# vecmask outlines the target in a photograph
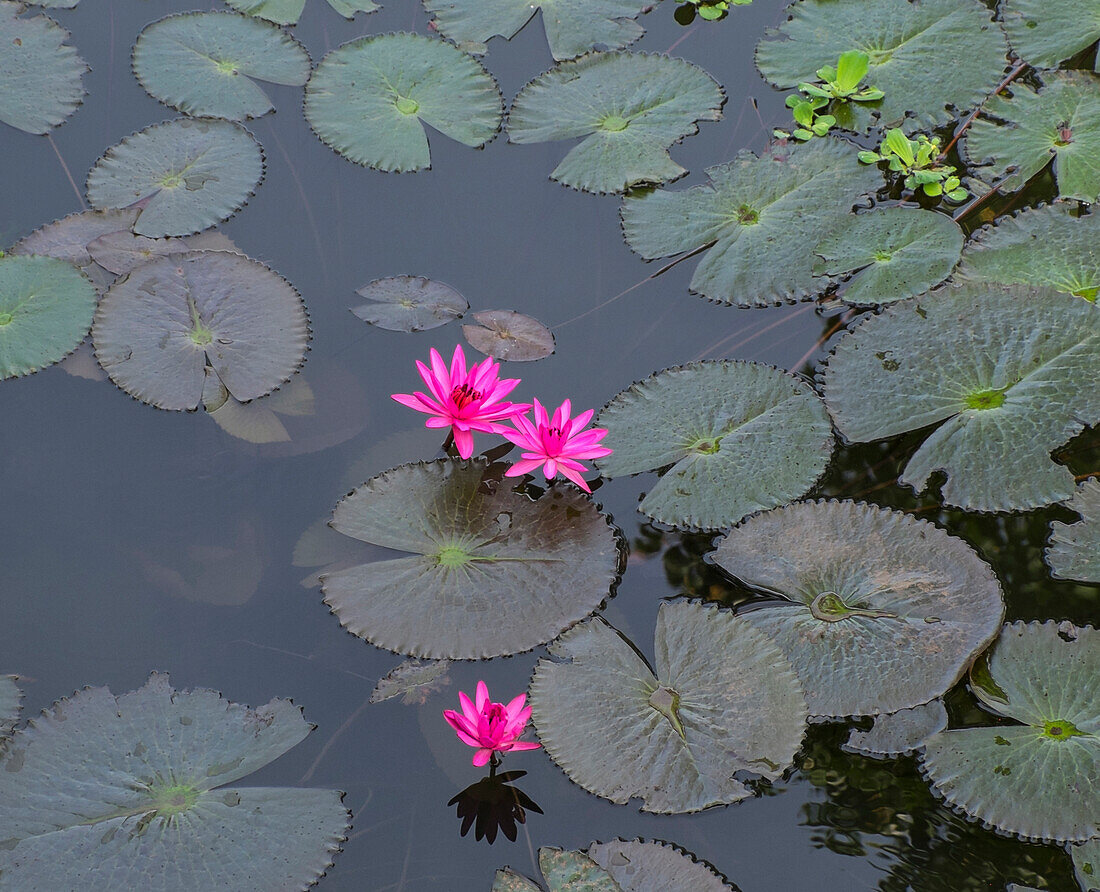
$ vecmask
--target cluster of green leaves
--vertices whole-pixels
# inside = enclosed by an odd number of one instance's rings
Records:
[[[688,25],[692,23],[697,15],[702,18],[709,21],[717,21],[725,18],[731,6],[749,5],[753,0],[687,0],[674,11],[674,18],[680,25]]]
[[[935,137],[930,138],[924,134],[917,134],[916,139],[909,139],[900,128],[894,128],[887,132],[877,152],[865,151],[859,152],[859,160],[869,165],[887,161],[889,171],[904,174],[904,187],[915,192],[923,191],[929,197],[945,196],[952,201],[958,202],[967,198],[968,192],[962,185],[953,165],[943,164],[939,138]]]
[[[818,82],[800,82],[797,89],[804,96],[792,95],[787,98],[786,105],[791,109],[797,128],[790,132],[779,129],[773,131],[774,137],[782,139],[794,138],[804,142],[816,136],[824,136],[836,123],[836,118],[832,113],[817,114],[832,103],[863,102],[873,102],[883,98],[884,92],[876,87],[859,87],[869,68],[868,54],[855,50],[840,54],[836,68],[825,66],[817,70]]]

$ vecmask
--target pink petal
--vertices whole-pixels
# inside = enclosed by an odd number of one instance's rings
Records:
[[[562,466],[560,469],[562,474],[586,492],[591,492],[590,488],[579,472],[571,468]]]
[[[476,767],[481,767],[488,763],[493,752],[493,749],[479,749],[475,754],[472,760],[472,764]]]
[[[456,728],[455,730],[457,735],[462,742],[468,745],[476,748],[481,746],[481,741],[475,737]]]
[[[511,700],[506,706],[505,710],[508,715],[510,722],[514,723],[517,717],[522,711],[526,698],[526,694],[521,694]]]
[[[566,427],[566,422],[569,418],[571,411],[571,403],[569,399],[565,399],[554,415],[552,427],[562,430]]]
[[[541,403],[535,397],[533,404],[535,424],[535,428],[542,427],[549,427],[549,420],[545,409]]]
[[[466,694],[460,691],[459,696],[460,705],[464,716],[469,723],[468,728],[472,734],[476,727],[479,716],[479,713],[474,704]]]
[[[483,715],[487,705],[491,702],[488,695],[487,686],[484,681],[479,680],[476,687],[475,698],[475,704],[478,715]]]
[[[452,422],[449,418],[437,415],[430,418],[425,421],[425,426],[429,428],[436,429],[450,427]]]
[[[590,409],[580,414],[570,422],[570,428],[569,435],[571,436],[580,431],[589,423],[594,414],[594,410]]]
[[[416,364],[419,373],[428,389],[441,403],[446,401],[449,393],[446,380],[441,381],[436,378],[434,371],[430,369],[418,360]]]
[[[557,472],[557,461],[553,458],[546,458],[544,465],[544,474],[546,479],[549,480],[556,476]]]
[[[543,463],[543,459],[525,459],[515,462],[505,473],[505,477],[515,477],[527,474],[534,470]]]
[[[462,459],[468,459],[472,456],[473,450],[473,438],[469,431],[462,431],[456,427],[451,429],[453,430],[455,446],[459,454]]]
[[[514,751],[520,751],[531,750],[539,748],[541,744],[534,742],[516,741],[511,745],[510,749]]]

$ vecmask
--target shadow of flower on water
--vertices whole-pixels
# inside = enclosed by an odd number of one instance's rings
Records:
[[[526,775],[526,771],[509,771],[497,775],[492,763],[490,774],[456,794],[446,805],[457,805],[457,815],[462,821],[460,833],[464,837],[473,826],[476,840],[484,839],[490,844],[494,844],[499,830],[510,842],[517,839],[517,823],[525,825],[527,809],[543,815],[542,809],[521,790],[510,783]]]

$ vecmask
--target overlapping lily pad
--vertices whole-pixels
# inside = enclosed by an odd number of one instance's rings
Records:
[[[726,610],[696,602],[662,602],[655,632],[655,670],[651,669],[631,644],[604,621],[596,617],[568,631],[549,646],[549,657],[538,661],[531,684],[532,717],[545,750],[582,788],[622,805],[634,796],[643,799],[642,811],[682,814],[751,797],[746,775],[775,780],[788,768],[801,743],[807,715],[805,697],[793,669],[775,645],[743,619]]]
[[[870,730],[866,731],[853,729],[842,749],[846,751],[878,758],[909,755],[916,751],[928,737],[945,729],[949,720],[942,699],[937,699],[928,703],[896,712],[877,716]]]
[[[711,529],[727,528],[752,512],[780,505],[804,495],[823,473],[834,448],[831,425],[823,405],[811,386],[801,379],[765,364],[739,361],[705,361],[659,372],[618,394],[599,414],[595,424],[608,430],[606,442],[614,453],[595,462],[604,475],[616,477],[673,466],[660,477],[638,508],[655,520],[679,527]]]
[[[1021,511],[1068,499],[1074,492],[1073,474],[1051,460],[1050,453],[1088,425],[1100,423],[1100,388],[1080,386],[1100,376],[1100,307],[1054,290],[1020,286],[964,285],[893,305],[862,323],[839,343],[824,372],[824,398],[839,431],[852,442],[867,442],[939,424],[912,456],[899,479],[919,492],[937,469],[947,473],[941,496],[947,504],[978,511]]]
[[[596,193],[620,193],[638,185],[666,183],[687,172],[669,156],[669,146],[698,131],[697,121],[718,121],[725,96],[720,86],[707,72],[685,61],[661,55],[620,52],[588,54],[576,60],[564,62],[527,84],[514,100],[508,119],[509,142],[525,144],[585,137],[551,173],[551,178],[573,188]]]
[[[492,139],[499,128],[503,105],[497,84],[480,63],[448,43],[410,33],[396,33],[357,39],[328,54],[316,68],[306,88],[305,116],[320,139],[352,162],[386,171],[414,171],[431,166],[425,124],[460,143],[478,148]]]
[[[215,231],[205,232],[183,237],[154,239],[135,235],[128,229],[101,235],[86,244],[87,255],[97,264],[116,276],[128,273],[138,266],[158,257],[176,255],[194,251],[226,251],[239,253],[235,244],[226,235]],[[112,212],[125,214],[128,212]]]
[[[1052,3],[1045,0],[1007,0],[1002,4],[1001,16],[1013,50],[1023,60],[1036,67],[1053,68],[1096,42],[1100,37],[1100,9],[1093,0],[1062,0]]]
[[[617,579],[619,552],[614,529],[591,501],[572,488],[553,488],[535,502],[502,484],[482,481],[485,462],[448,460],[402,465],[373,478],[337,504],[331,525],[339,532],[362,541],[412,554],[336,570],[323,576],[325,599],[346,629],[378,646],[421,658],[475,659],[525,651],[551,639],[595,610],[611,591]]]
[[[378,681],[370,697],[370,702],[375,704],[401,695],[404,704],[423,704],[431,694],[450,683],[448,672],[451,662],[447,660],[435,660],[422,662],[418,660],[407,660],[396,667]]]
[[[1070,853],[1073,861],[1076,877],[1082,892],[1093,892],[1100,889],[1100,837],[1096,837],[1084,843],[1070,846]]]
[[[255,444],[289,442],[291,437],[279,416],[312,416],[315,410],[314,391],[301,376],[296,376],[277,391],[257,400],[242,403],[231,396],[217,375],[208,367],[202,399],[204,407],[218,426],[238,439]]]
[[[592,843],[587,850],[588,856],[610,874],[623,892],[730,892],[730,888],[708,864],[696,861],[687,853],[670,844],[658,841],[630,840],[617,839],[607,843]]]
[[[309,78],[311,67],[308,53],[292,36],[276,27],[254,18],[230,13],[204,13],[196,12],[170,16],[148,25],[139,36],[133,49],[133,71],[138,80],[153,97],[186,114],[239,120],[262,116],[273,109],[273,104],[256,81],[295,86],[304,85]]]
[[[859,502],[801,502],[751,517],[718,542],[713,561],[745,585],[782,598],[745,611],[742,618],[768,636],[787,655],[803,682],[811,716],[835,717],[889,713],[919,705],[941,695],[961,677],[972,659],[996,637],[1005,611],[1001,589],[990,567],[963,541],[908,515]]]
[[[223,787],[266,765],[302,740],[312,728],[291,701],[277,699],[257,709],[227,702],[210,690],[174,691],[165,675],[154,674],[142,689],[115,698],[106,688],[87,688],[58,703],[12,738],[0,761],[0,868],[6,886],[22,889],[91,889],[107,878],[118,889],[304,889],[321,878],[343,841],[349,818],[338,791],[324,789]]]
[[[1055,578],[1100,582],[1100,478],[1093,477],[1082,482],[1066,507],[1080,515],[1080,520],[1071,524],[1053,521],[1051,525],[1052,532],[1049,545],[1045,553],[1045,558]]]
[[[464,297],[448,285],[419,276],[399,276],[378,279],[357,289],[356,293],[367,299],[368,303],[352,308],[352,312],[363,321],[387,330],[411,332],[436,328],[462,316],[470,307]]]
[[[621,892],[620,887],[603,868],[598,865],[583,851],[566,851],[551,847],[541,847],[538,854],[540,870],[547,888],[552,892]],[[497,871],[491,892],[539,892],[540,886],[508,867]]]
[[[741,307],[764,306],[812,298],[830,285],[830,277],[815,277],[812,268],[816,258],[811,249],[825,233],[840,225],[856,203],[882,185],[877,168],[858,163],[856,147],[826,136],[795,147],[775,147],[762,157],[743,151],[733,161],[707,170],[711,183],[676,192],[661,190],[624,200],[622,215],[625,238],[632,250],[649,260],[711,246],[695,270],[690,286],[692,291],[712,300]]]
[[[10,254],[30,254],[54,257],[68,262],[80,268],[92,281],[98,290],[105,290],[114,280],[115,276],[95,262],[88,249],[88,245],[96,239],[109,234],[130,230],[137,216],[137,210],[111,210],[107,211],[86,211],[72,214],[41,227],[15,244],[11,250]]]
[[[492,310],[475,313],[473,318],[477,325],[464,324],[462,328],[464,336],[473,347],[484,354],[506,361],[535,361],[551,355],[555,348],[554,336],[546,326],[532,317],[509,310]]]
[[[1100,634],[1092,627],[1047,622],[1007,624],[994,648],[971,671],[972,690],[990,709],[1021,724],[944,731],[926,741],[922,760],[934,790],[955,808],[999,830],[1028,839],[1059,842],[1085,841],[1100,834]]]
[[[262,149],[249,132],[236,123],[213,119],[181,119],[154,125],[132,135],[107,151],[88,175],[87,190],[89,202],[99,209],[122,209],[137,206],[140,211],[133,232],[153,238],[186,235],[203,230],[233,215],[245,202],[262,179],[264,167]]]
[[[21,701],[21,693],[17,685],[17,677],[10,675],[1,675],[0,680],[0,749],[4,744],[4,738],[8,737],[15,725],[19,717]]]
[[[226,0],[227,5],[240,12],[282,25],[296,24],[304,9],[306,0]],[[380,5],[372,0],[328,0],[329,6],[347,19],[351,19],[359,12],[369,13],[379,9]]]

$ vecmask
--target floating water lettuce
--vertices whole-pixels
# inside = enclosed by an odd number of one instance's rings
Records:
[[[88,242],[86,246],[87,253],[95,263],[115,275],[124,275],[140,265],[162,256],[169,256],[195,251],[224,251],[240,253],[233,242],[222,233],[213,231],[182,237],[153,239],[136,235],[127,229],[105,234]]]
[[[901,179],[905,188],[932,198],[941,197],[954,202],[962,202],[968,195],[954,166],[943,162],[939,138],[920,133],[910,140],[900,128],[892,128],[886,132],[877,152],[861,151],[858,156],[861,163],[874,164],[888,161],[888,171],[904,175]]]
[[[542,644],[594,611],[611,592],[617,578],[619,555],[614,529],[593,503],[573,488],[555,487],[535,501],[483,478],[486,462],[446,460],[403,465],[377,476],[344,498],[336,507],[331,524],[338,532],[359,540],[412,554],[329,572],[322,578],[325,599],[346,629],[380,647],[421,658],[475,659],[520,652]]]
[[[1096,42],[1100,37],[1100,10],[1093,0],[1060,0],[1052,3],[1045,0],[1005,0],[1000,10],[1003,23],[1014,52],[1023,60],[1033,66],[1041,68],[1053,68]]]
[[[1083,892],[1093,892],[1100,889],[1100,837],[1096,837],[1084,843],[1070,846],[1069,849],[1078,883]]]
[[[153,97],[186,114],[238,120],[261,116],[274,109],[271,101],[256,81],[296,86],[306,84],[311,70],[309,55],[293,37],[273,25],[245,16],[229,13],[196,12],[169,16],[147,26],[138,37],[133,49],[133,71],[139,82]]]
[[[574,188],[595,193],[623,192],[636,186],[665,183],[687,173],[669,157],[669,146],[698,131],[696,121],[719,121],[725,96],[719,84],[703,70],[683,60],[661,55],[620,52],[590,54],[559,64],[525,86],[515,99],[508,117],[509,142],[525,144],[585,137],[550,174],[552,179]]]
[[[598,865],[583,851],[565,851],[551,847],[541,847],[538,852],[539,866],[547,889],[551,892],[622,892],[621,887],[613,880],[608,872]],[[497,871],[491,892],[541,892],[542,887],[507,867]]]
[[[654,841],[616,839],[606,843],[592,843],[585,852],[590,858],[609,873],[623,892],[732,892],[730,888],[708,864],[694,860],[690,854],[669,843]]]
[[[370,703],[381,702],[398,696],[402,696],[402,703],[422,705],[426,702],[430,695],[450,683],[449,674],[450,661],[444,660],[421,661],[417,660],[407,660],[400,664],[379,680],[370,697]]]
[[[806,729],[806,703],[798,678],[777,646],[742,618],[716,606],[683,601],[661,603],[657,619],[652,670],[633,645],[598,616],[573,628],[549,645],[549,656],[538,660],[531,683],[532,718],[545,751],[581,788],[620,804],[641,797],[643,812],[682,813],[739,801],[753,795],[745,775],[774,781],[790,766]]]
[[[969,728],[942,732],[926,740],[921,762],[935,792],[955,808],[997,829],[1023,838],[1051,842],[1084,841],[1100,834],[1100,636],[1092,626],[1074,627],[1068,623],[1008,623],[994,647],[971,671],[971,689],[989,709],[1020,724]]]
[[[945,729],[949,720],[942,699],[935,699],[928,703],[887,714],[876,716],[870,730],[865,731],[853,729],[846,743],[841,745],[844,751],[879,758],[889,758],[913,754],[928,737]]]
[[[304,115],[319,138],[339,153],[355,163],[387,171],[414,171],[431,166],[425,124],[460,143],[477,148],[491,140],[498,131],[503,107],[500,92],[494,80],[477,61],[446,42],[409,33],[396,33],[357,39],[326,55],[315,69],[306,88]]]
[[[436,328],[462,316],[470,308],[466,299],[454,289],[446,284],[418,276],[399,276],[374,280],[358,289],[355,293],[367,299],[368,303],[352,308],[352,312],[363,321],[387,330],[411,332]]]
[[[1100,478],[1092,477],[1082,482],[1065,507],[1080,514],[1080,520],[1072,524],[1055,521],[1051,523],[1050,543],[1045,553],[1045,559],[1054,578],[1100,582]]]
[[[1100,376],[1100,307],[1046,288],[967,284],[895,304],[862,323],[839,342],[823,373],[824,398],[839,432],[852,442],[867,442],[939,424],[909,460],[899,480],[920,492],[937,469],[947,472],[941,495],[946,504],[977,511],[1019,511],[1069,499],[1074,491],[1073,474],[1050,459],[1051,453],[1088,425],[1100,423],[1100,389],[1080,385]]]
[[[19,717],[21,701],[21,693],[17,685],[17,677],[10,675],[0,675],[0,752],[5,744],[5,740],[11,733]]]
[[[659,372],[618,394],[597,416],[596,424],[609,430],[606,443],[615,452],[595,463],[604,475],[616,477],[673,466],[658,479],[638,509],[658,521],[679,527],[710,529],[727,528],[752,512],[780,505],[804,495],[824,471],[833,450],[832,428],[822,402],[808,382],[770,366],[746,361],[705,361]]]
[[[462,328],[465,338],[477,351],[498,359],[508,361],[535,361],[551,355],[555,348],[554,336],[546,326],[532,317],[509,310],[492,310],[475,313],[473,318],[477,325],[464,324]]]
[[[325,789],[224,787],[268,764],[302,740],[312,729],[291,701],[275,699],[258,710],[228,702],[211,690],[174,691],[165,675],[154,673],[141,689],[115,698],[105,687],[86,688],[58,702],[27,727],[17,731],[0,759],[0,865],[5,885],[20,889],[91,889],[107,878],[118,889],[303,889],[320,880],[344,840],[349,816],[338,791]]]
[[[850,50],[840,54],[836,67],[824,66],[816,71],[817,81],[798,83],[798,91],[804,95],[791,94],[787,97],[785,105],[792,109],[793,116],[798,127],[791,133],[781,130],[773,131],[774,137],[784,139],[792,137],[802,141],[825,135],[837,122],[835,116],[827,112],[834,107],[838,108],[849,102],[874,102],[883,98],[883,91],[873,86],[858,89],[869,69],[869,56],[857,50]]]
[[[625,238],[632,250],[649,260],[711,246],[697,267],[689,285],[692,291],[712,300],[742,307],[765,306],[812,298],[829,286],[829,278],[813,276],[812,268],[815,258],[811,249],[824,234],[840,224],[858,201],[882,185],[878,170],[858,163],[856,147],[828,136],[788,148],[776,147],[761,157],[742,151],[733,161],[706,170],[711,183],[676,192],[659,190],[643,196],[628,196],[623,202],[622,215]]]
[[[296,24],[305,6],[305,0],[226,0],[227,5],[240,12],[282,25]],[[380,5],[372,0],[328,0],[329,6],[338,13],[348,19],[352,19],[359,12],[369,13],[379,9]]]

